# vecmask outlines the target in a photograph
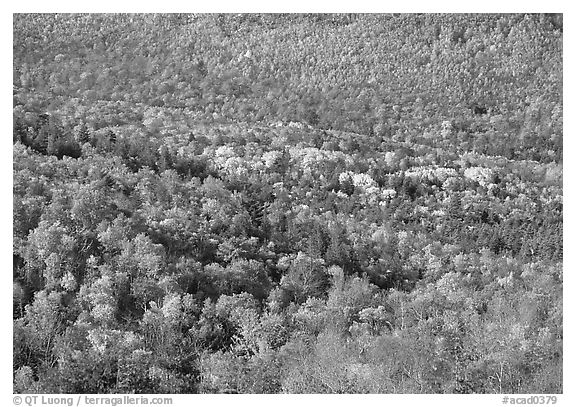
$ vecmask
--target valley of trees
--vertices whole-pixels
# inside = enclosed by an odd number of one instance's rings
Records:
[[[250,14],[14,14],[13,23],[13,255],[14,393],[561,393],[563,352],[562,15],[537,14],[393,14],[282,15]]]

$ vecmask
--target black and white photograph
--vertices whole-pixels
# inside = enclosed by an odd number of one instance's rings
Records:
[[[557,404],[563,393],[563,13],[385,13],[375,13],[143,13],[12,13],[12,246],[13,250],[12,385],[15,405],[66,405],[66,395],[83,394],[73,405],[106,404],[95,395],[124,397],[146,404],[138,395],[159,395],[156,404],[171,404],[161,395],[248,394],[510,395],[513,404]],[[491,406],[509,402],[499,395]]]

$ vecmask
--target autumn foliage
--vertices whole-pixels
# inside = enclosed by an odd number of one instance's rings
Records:
[[[562,393],[562,261],[563,255],[562,136],[562,18],[554,15],[144,15],[14,14],[13,123],[14,392],[26,393],[214,393]]]

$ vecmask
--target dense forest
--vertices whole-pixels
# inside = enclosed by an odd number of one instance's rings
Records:
[[[13,18],[13,391],[29,393],[561,393],[563,349],[562,40],[562,15],[348,14],[199,14],[15,14]]]

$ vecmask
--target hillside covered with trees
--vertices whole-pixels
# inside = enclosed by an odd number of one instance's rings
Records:
[[[13,252],[14,392],[23,393],[562,393],[562,278],[563,238],[562,151],[562,15],[342,14],[332,15],[186,14],[15,14],[13,18]]]

